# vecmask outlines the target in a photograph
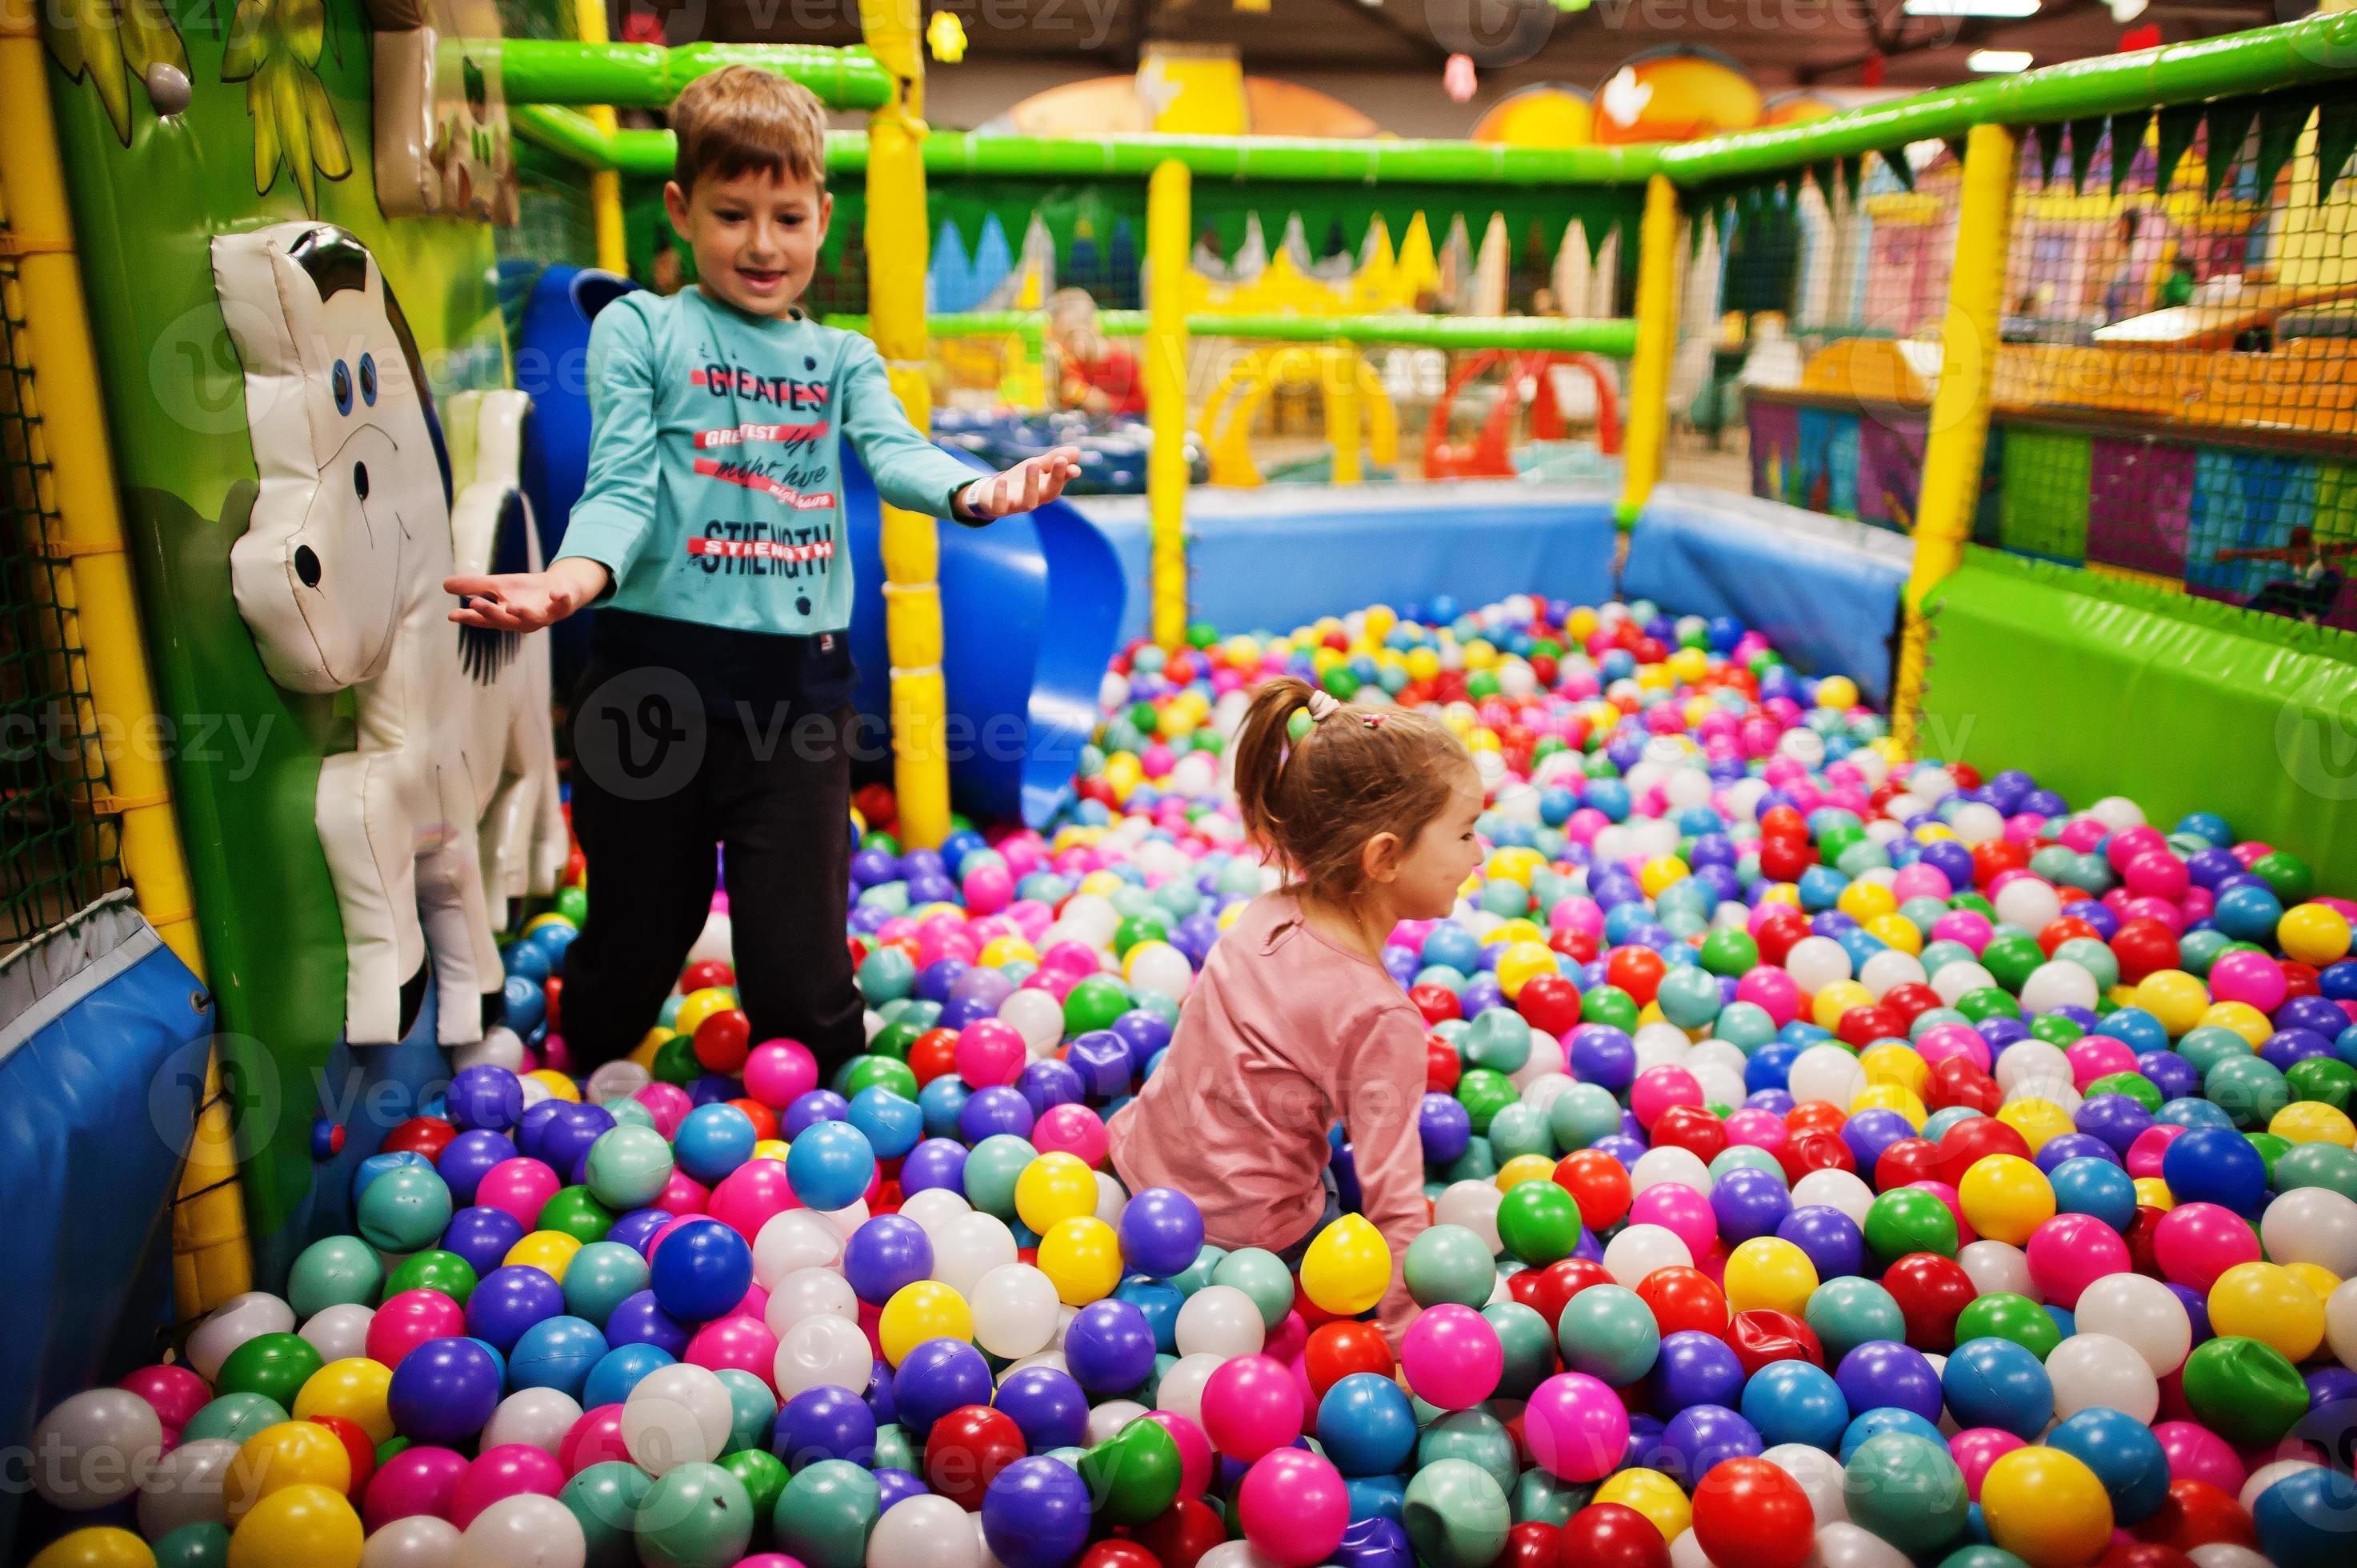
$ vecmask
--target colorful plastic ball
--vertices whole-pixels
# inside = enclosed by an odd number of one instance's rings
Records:
[[[1245,1540],[1265,1557],[1285,1568],[1306,1568],[1325,1561],[1340,1543],[1350,1519],[1349,1497],[1340,1475],[1328,1460],[1287,1447],[1265,1455],[1246,1474],[1237,1492],[1237,1520]]]
[[[1670,1552],[1658,1529],[1645,1515],[1621,1503],[1592,1503],[1574,1512],[1562,1527],[1559,1559],[1564,1564],[1596,1564],[1598,1568],[1670,1568]]]
[[[2104,1407],[2122,1411],[2140,1420],[2149,1421],[2158,1412],[2159,1387],[2147,1361],[2131,1346],[2108,1335],[2083,1332],[2070,1335],[2045,1359],[2045,1369],[2054,1391],[2055,1413],[2063,1419],[2086,1408]]]
[[[1804,1312],[1821,1280],[1816,1267],[1807,1252],[1794,1242],[1773,1236],[1756,1236],[1738,1244],[1727,1257],[1722,1274],[1727,1308],[1736,1313],[1762,1308],[1797,1316]]]
[[[1617,1502],[1633,1509],[1645,1517],[1673,1543],[1691,1527],[1691,1503],[1685,1491],[1675,1480],[1657,1470],[1640,1466],[1619,1470],[1598,1487],[1595,1496],[1597,1502]]]
[[[2267,1194],[2267,1170],[2257,1150],[2244,1135],[2228,1127],[2195,1127],[2173,1141],[2164,1155],[2160,1174],[2179,1204],[2200,1202],[2218,1205],[2238,1213],[2255,1212]]]
[[[1232,1458],[1248,1462],[1269,1451],[1291,1444],[1303,1431],[1304,1410],[1300,1389],[1285,1365],[1266,1356],[1252,1355],[1228,1359],[1212,1371],[1201,1392],[1201,1415],[1204,1431],[1216,1449]]]
[[[1021,1431],[1006,1413],[981,1405],[967,1405],[950,1412],[933,1423],[925,1442],[925,1478],[932,1490],[951,1498],[971,1511],[979,1509],[991,1480],[1008,1465],[1024,1456],[1025,1445]]]
[[[2271,1348],[2294,1363],[2307,1359],[2324,1340],[2324,1303],[2294,1272],[2273,1262],[2246,1262],[2229,1269],[2214,1281],[2207,1294],[2208,1321],[2216,1336],[2247,1337]]]
[[[1850,1408],[1857,1412],[1889,1406],[1909,1411],[1927,1421],[1937,1421],[1943,1402],[1941,1380],[1924,1355],[1902,1343],[1875,1339],[1857,1346],[1843,1356],[1835,1370],[1835,1380]]]
[[[1628,1446],[1630,1427],[1628,1412],[1611,1388],[1593,1376],[1574,1372],[1549,1377],[1531,1395],[1524,1412],[1524,1434],[1533,1459],[1552,1476],[1572,1482],[1598,1481],[1620,1465]]]
[[[2122,1524],[2134,1525],[2157,1512],[2167,1500],[2170,1474],[2167,1454],[2159,1438],[2147,1426],[2121,1412],[2095,1408],[2083,1410],[2054,1426],[2044,1437],[2045,1444],[2073,1455],[2097,1476],[2111,1498],[2114,1515]]]
[[[109,1526],[90,1526],[65,1533],[28,1559],[31,1568],[157,1568],[161,1559],[136,1533]],[[188,1530],[206,1531],[206,1556],[196,1560],[218,1565],[227,1561],[227,1533],[217,1524],[187,1526]]]
[[[1926,1553],[1951,1542],[1965,1527],[1968,1506],[1963,1476],[1946,1449],[1936,1441],[1901,1433],[1891,1433],[1867,1439],[1846,1462],[1842,1495],[1850,1520],[1908,1553]]]
[[[752,1251],[742,1235],[728,1226],[705,1217],[690,1218],[664,1236],[651,1258],[651,1287],[657,1305],[682,1322],[704,1322],[721,1316],[740,1302],[753,1281]]]
[[[2094,1471],[2074,1455],[2060,1447],[2026,1446],[1997,1458],[1982,1480],[1980,1508],[1993,1541],[2035,1568],[2080,1568],[2100,1557],[2111,1541],[2114,1520],[2111,1498]]]
[[[1445,1304],[1423,1310],[1409,1326],[1401,1346],[1401,1366],[1410,1389],[1427,1402],[1444,1410],[1465,1410],[1487,1398],[1495,1391],[1503,1372],[1503,1351],[1494,1328],[1478,1313],[1456,1304]]]
[[[2348,1561],[2348,1523],[2357,1507],[2357,1484],[2345,1473],[2322,1466],[2309,1466],[2284,1477],[2260,1494],[2251,1510],[2260,1546],[2268,1561],[2284,1568],[2322,1568]]]
[[[1941,1380],[1946,1408],[1959,1425],[1996,1427],[2028,1439],[2037,1436],[2053,1414],[2053,1389],[2038,1355],[2009,1339],[1986,1337],[1959,1344],[1942,1369]]]
[[[726,1568],[741,1558],[757,1525],[751,1497],[737,1476],[720,1465],[703,1461],[678,1464],[656,1477],[640,1503],[632,1523],[638,1554],[647,1568]],[[852,1568],[839,1560],[834,1568]]]
[[[2224,1336],[2196,1346],[2183,1366],[2183,1395],[2195,1418],[2237,1444],[2252,1446],[2277,1442],[2306,1412],[2309,1397],[2295,1366],[2277,1350],[2252,1338]]]
[[[1359,1215],[1343,1215],[1317,1232],[1300,1262],[1301,1290],[1318,1309],[1340,1316],[1352,1316],[1373,1308],[1390,1286],[1393,1268],[1392,1251],[1378,1230]]]
[[[1722,1460],[1701,1477],[1694,1494],[1694,1531],[1698,1543],[1714,1563],[1758,1563],[1759,1568],[1800,1568],[1807,1562],[1815,1540],[1815,1515],[1808,1496],[1797,1481],[1781,1467],[1759,1456],[1734,1456]]]
[[[388,1252],[405,1253],[425,1248],[440,1236],[454,1210],[450,1190],[431,1166],[423,1164],[399,1166],[386,1172],[360,1193],[354,1208],[354,1227],[368,1245]]]
[[[2131,1261],[2127,1247],[2118,1231],[2090,1214],[2066,1213],[2054,1216],[2035,1229],[2025,1250],[2031,1278],[2048,1301],[2070,1308],[2086,1288],[2103,1277],[2129,1270]]]
[[[1077,1561],[1088,1540],[1091,1514],[1088,1487],[1072,1467],[1051,1458],[1033,1457],[1013,1460],[993,1477],[980,1504],[981,1531],[993,1557],[1009,1568],[1067,1568]]]
[[[1418,1431],[1408,1395],[1390,1378],[1369,1372],[1351,1372],[1330,1384],[1318,1402],[1316,1433],[1329,1459],[1346,1476],[1384,1475],[1402,1470],[1415,1449]],[[1534,1457],[1538,1439],[1534,1432]]]
[[[1401,1519],[1418,1560],[1433,1568],[1487,1568],[1502,1552],[1512,1523],[1509,1501],[1491,1474],[1467,1460],[1446,1457],[1418,1469],[1410,1477],[1401,1509]]]
[[[497,1406],[503,1375],[492,1350],[475,1340],[459,1337],[430,1340],[412,1351],[393,1372],[386,1397],[387,1410],[399,1433],[417,1443],[458,1444],[479,1433]]]
[[[361,1519],[341,1492],[322,1485],[302,1484],[285,1487],[262,1498],[232,1530],[228,1562],[234,1568],[358,1568],[362,1556],[363,1531]]]
[[[1091,1215],[1063,1219],[1041,1237],[1036,1264],[1056,1287],[1060,1297],[1067,1305],[1079,1306],[1104,1298],[1120,1282],[1123,1263],[1119,1242],[1112,1227]]]

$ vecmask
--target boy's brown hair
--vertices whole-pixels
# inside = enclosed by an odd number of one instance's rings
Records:
[[[826,114],[816,97],[802,85],[750,65],[733,65],[695,79],[675,98],[669,113],[677,144],[673,178],[683,193],[692,194],[696,179],[707,177],[728,180],[758,168],[781,180],[806,180],[823,188]]]

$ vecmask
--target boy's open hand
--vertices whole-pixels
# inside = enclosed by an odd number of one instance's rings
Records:
[[[459,597],[461,603],[448,614],[451,621],[481,628],[517,633],[536,631],[562,619],[596,598],[608,580],[605,567],[580,557],[567,557],[544,572],[491,575],[454,575],[444,580],[444,591]]]
[[[960,493],[960,501],[968,515],[979,520],[992,520],[1033,510],[1057,499],[1080,470],[1078,447],[1059,446],[992,477],[973,482]]]

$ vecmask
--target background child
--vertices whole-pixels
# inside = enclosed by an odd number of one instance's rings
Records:
[[[1110,1126],[1111,1159],[1131,1190],[1162,1185],[1188,1194],[1202,1209],[1208,1240],[1222,1247],[1259,1246],[1297,1258],[1315,1231],[1340,1212],[1327,1172],[1329,1128],[1340,1122],[1351,1141],[1364,1215],[1390,1242],[1395,1270],[1380,1317],[1394,1346],[1414,1311],[1399,1276],[1407,1244],[1428,1224],[1418,1118],[1426,1077],[1424,1018],[1380,962],[1383,945],[1399,920],[1446,917],[1481,857],[1474,829],[1484,794],[1467,750],[1444,725],[1418,714],[1349,706],[1296,679],[1265,685],[1249,709],[1235,750],[1235,781],[1246,831],[1288,876],[1286,887],[1254,900],[1215,945],[1185,1004],[1165,1062]]]
[[[592,910],[567,959],[561,1025],[577,1071],[626,1053],[646,1034],[705,923],[715,887],[715,844],[725,847],[738,998],[755,1041],[785,1036],[811,1047],[825,1070],[864,1048],[863,1011],[845,940],[853,669],[846,642],[854,587],[839,503],[839,441],[848,436],[887,502],[976,524],[1051,500],[1078,471],[1076,450],[1062,447],[983,479],[911,428],[867,339],[819,326],[800,310],[832,213],[823,183],[824,112],[807,89],[744,65],[700,77],[675,100],[676,174],[663,193],[670,220],[694,256],[698,285],[672,295],[622,295],[597,317],[587,354],[594,434],[587,479],[557,560],[544,573],[449,579],[457,622],[528,632],[601,600],[572,718],[572,825],[587,859]]]
[[[1103,336],[1093,299],[1084,290],[1066,287],[1050,297],[1047,306],[1049,338],[1060,363],[1059,395],[1064,405],[1098,416],[1144,416],[1146,406],[1141,374],[1135,357]]]

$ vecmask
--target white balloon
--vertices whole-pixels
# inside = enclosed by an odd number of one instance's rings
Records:
[[[364,1357],[366,1337],[374,1310],[357,1303],[339,1303],[323,1308],[305,1322],[299,1336],[318,1351],[323,1362]]]
[[[778,1283],[798,1269],[832,1267],[841,1259],[844,1239],[834,1227],[813,1211],[796,1208],[770,1217],[757,1233],[753,1248],[756,1280],[766,1289],[774,1290]]]
[[[868,1537],[865,1568],[980,1568],[983,1558],[980,1541],[966,1510],[945,1496],[920,1492],[903,1498],[877,1518]]]
[[[972,1212],[949,1222],[935,1243],[932,1278],[952,1287],[970,1301],[982,1277],[997,1267],[1017,1262],[1018,1250],[1012,1230],[1002,1220],[988,1213]]]
[[[1048,1347],[1055,1337],[1060,1301],[1056,1287],[1039,1269],[1018,1262],[995,1267],[978,1280],[970,1302],[975,1342],[990,1353],[1014,1360],[1030,1356]]]
[[[727,1444],[733,1422],[733,1403],[726,1386],[713,1370],[683,1363],[658,1368],[637,1383],[624,1403],[619,1421],[621,1437],[633,1461],[651,1476],[660,1476],[682,1464],[716,1461]],[[863,1358],[861,1371],[872,1374],[872,1359]],[[857,1384],[844,1385],[857,1391],[866,1384],[865,1375]]]
[[[1256,1354],[1264,1345],[1266,1326],[1257,1304],[1243,1291],[1232,1286],[1213,1284],[1198,1289],[1181,1306],[1175,1326],[1176,1348],[1182,1359],[1202,1352],[1226,1359]]]
[[[224,1478],[241,1444],[228,1437],[186,1441],[160,1458],[141,1482],[137,1515],[141,1532],[151,1541],[188,1523],[226,1523],[227,1500],[223,1495]],[[37,1457],[34,1467],[37,1476],[40,1466]]]
[[[1844,1520],[1819,1526],[1806,1568],[1911,1568],[1910,1560],[1893,1545],[1863,1528]]]
[[[772,1333],[781,1337],[795,1325],[813,1316],[827,1316],[856,1321],[860,1311],[857,1294],[843,1274],[829,1267],[805,1267],[786,1275],[772,1287],[764,1314],[765,1324]]]
[[[2151,1424],[2159,1408],[2159,1386],[2152,1368],[2134,1347],[2110,1335],[2083,1331],[2068,1337],[2048,1356],[2045,1365],[2055,1394],[2055,1417],[2059,1421],[2087,1408],[2106,1407],[2121,1411],[2141,1423]]]
[[[1807,1444],[1791,1443],[1768,1447],[1760,1456],[1783,1469],[1798,1483],[1810,1501],[1817,1526],[1847,1520],[1846,1507],[1843,1490],[1844,1468],[1834,1454]]]
[[[1668,1228],[1652,1224],[1631,1224],[1621,1230],[1604,1249],[1602,1265],[1617,1283],[1632,1290],[1647,1276],[1662,1267],[1692,1266],[1694,1259],[1685,1242]]]
[[[856,1392],[866,1388],[873,1373],[874,1357],[866,1336],[856,1322],[828,1316],[804,1319],[780,1337],[775,1359],[773,1382],[781,1402],[814,1387],[835,1386]]]
[[[1156,1409],[1200,1423],[1200,1395],[1209,1378],[1226,1359],[1212,1353],[1184,1354],[1162,1377],[1156,1388]]]
[[[453,1568],[462,1538],[457,1527],[438,1516],[420,1514],[392,1520],[366,1536],[359,1568]]]
[[[1809,936],[1793,944],[1787,955],[1785,968],[1792,980],[1803,991],[1813,993],[1853,976],[1853,966],[1847,950],[1829,937]]]
[[[1826,1168],[1807,1172],[1791,1189],[1794,1208],[1821,1206],[1835,1208],[1862,1228],[1875,1196],[1871,1188],[1855,1173],[1836,1168]]]
[[[971,1206],[960,1193],[946,1187],[926,1188],[905,1198],[899,1212],[925,1230],[930,1241],[937,1244],[949,1224],[958,1217],[972,1212]]]
[[[484,1509],[461,1533],[453,1563],[455,1568],[582,1568],[587,1553],[584,1530],[571,1509],[555,1498],[528,1493],[504,1498]]]
[[[2240,1491],[2238,1499],[2246,1512],[2254,1510],[2261,1496],[2276,1484],[2300,1470],[2319,1466],[2318,1461],[2308,1457],[2292,1457],[2274,1461],[2251,1471]]]
[[[1886,948],[1872,954],[1859,971],[1858,980],[1878,1001],[1900,984],[1921,984],[1928,979],[1922,965],[1915,956],[1897,948]]]
[[[1086,1425],[1086,1444],[1092,1446],[1108,1441],[1132,1421],[1147,1413],[1146,1406],[1129,1400],[1114,1399],[1091,1408]]]
[[[2347,1279],[2335,1288],[2326,1300],[2327,1337],[2329,1348],[2344,1367],[2357,1371],[2357,1279]]]
[[[1943,965],[1930,977],[1929,983],[1945,1005],[1953,1007],[1960,997],[1972,991],[1989,988],[1996,984],[1993,973],[1977,962],[1967,960],[1958,960]]]
[[[2182,1302],[2161,1281],[2130,1272],[2120,1272],[2100,1278],[2085,1288],[2072,1310],[2078,1333],[2109,1337],[2133,1348],[2156,1377],[2164,1377],[2182,1365],[2191,1348],[2193,1329]]]
[[[1639,1158],[1630,1173],[1632,1193],[1641,1193],[1654,1186],[1670,1185],[1688,1187],[1707,1196],[1715,1183],[1705,1162],[1691,1150],[1670,1144],[1650,1149]]]
[[[2282,1193],[2269,1203],[2261,1220],[2261,1238],[2268,1257],[2280,1264],[2305,1262],[2319,1265],[2342,1280],[2357,1273],[2357,1201],[2330,1188],[2308,1186]]]
[[[554,1456],[564,1438],[584,1412],[578,1402],[559,1389],[543,1387],[521,1390],[503,1400],[495,1410],[481,1436],[480,1447],[484,1450],[511,1444],[520,1444],[540,1448]]]
[[[291,1307],[280,1297],[257,1290],[234,1296],[207,1316],[191,1333],[185,1348],[188,1365],[210,1384],[216,1380],[221,1364],[235,1349],[258,1335],[294,1331],[296,1323]]]
[[[1497,1229],[1497,1216],[1504,1195],[1492,1182],[1469,1180],[1455,1182],[1445,1188],[1435,1205],[1435,1223],[1458,1225],[1475,1233],[1492,1254],[1503,1249]]]
[[[1857,1055],[1837,1044],[1823,1042],[1804,1048],[1792,1061],[1788,1073],[1788,1089],[1797,1103],[1823,1101],[1846,1110],[1867,1085],[1866,1073]]]
[[[1052,993],[1042,990],[1019,988],[1008,994],[998,1009],[997,1017],[1022,1034],[1031,1058],[1038,1059],[1043,1052],[1051,1052],[1061,1037],[1064,1020],[1062,1008]]]
[[[125,1390],[107,1388],[84,1391],[59,1403],[35,1426],[29,1445],[31,1479],[41,1498],[63,1510],[80,1512],[102,1508],[131,1496],[162,1455],[162,1425],[155,1408],[140,1396]]]
[[[2025,1253],[2018,1246],[1985,1238],[1967,1244],[1959,1251],[1956,1259],[1973,1283],[1976,1294],[2008,1294],[2022,1295],[2035,1301],[2042,1299],[2032,1282]]]

